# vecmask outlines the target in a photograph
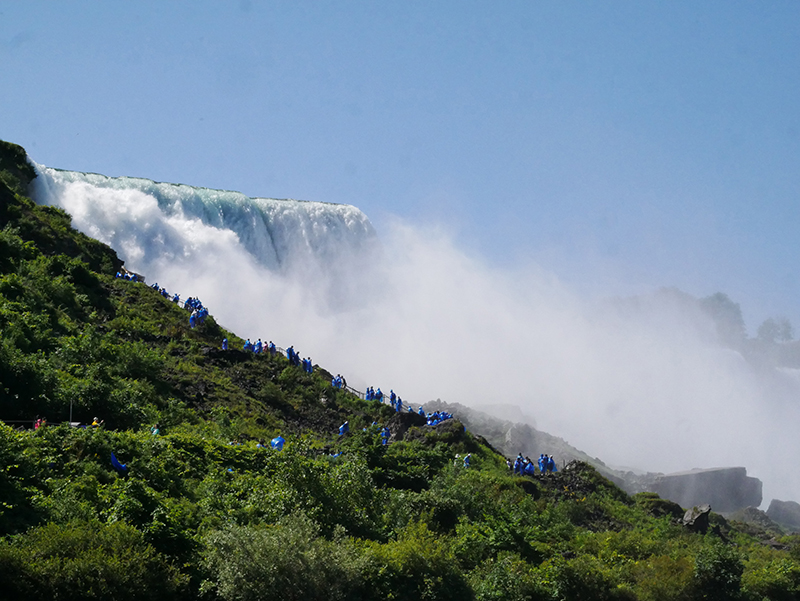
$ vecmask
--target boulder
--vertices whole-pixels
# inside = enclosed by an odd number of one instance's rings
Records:
[[[745,467],[697,469],[684,472],[663,475],[657,478],[652,486],[652,491],[685,507],[706,504],[712,504],[717,512],[732,512],[749,506],[758,507],[762,501],[762,483],[759,479],[747,476]]]
[[[704,505],[695,506],[687,510],[684,515],[682,522],[686,527],[695,532],[706,534],[709,526],[709,515],[711,511],[711,506],[707,504],[702,504]]]
[[[800,504],[793,501],[782,501],[773,499],[768,507],[766,514],[770,519],[792,531],[800,532]]]

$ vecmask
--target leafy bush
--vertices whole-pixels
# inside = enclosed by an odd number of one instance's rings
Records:
[[[742,587],[746,598],[773,601],[792,601],[800,598],[800,566],[785,558],[775,559],[751,565],[757,562],[748,561],[748,565],[742,580]]]
[[[65,525],[49,524],[4,542],[0,542],[0,589],[9,601],[37,598],[62,600],[113,599],[117,601],[147,599],[173,600],[184,591],[186,579],[172,567],[144,541],[140,532],[124,524],[110,524],[73,522]]]
[[[397,539],[384,544],[372,543],[367,545],[370,560],[367,564],[366,585],[371,598],[380,599],[413,600],[428,599],[462,601],[472,598],[470,588],[454,557],[449,539],[435,536],[425,524],[420,522],[410,525],[398,535]]]
[[[469,581],[474,592],[476,601],[550,601],[554,597],[542,584],[537,570],[529,563],[512,553],[501,553],[494,559],[489,559],[477,569],[470,574]]]
[[[338,532],[331,541],[320,537],[318,526],[306,516],[298,513],[284,518],[274,526],[261,527],[231,526],[211,533],[205,538],[204,562],[210,578],[204,584],[204,591],[215,590],[222,599],[229,601],[258,601],[265,599],[296,600],[300,601],[361,599],[363,559],[353,543]]]
[[[703,599],[724,601],[729,601],[739,598],[741,580],[744,569],[743,563],[739,554],[736,550],[716,540],[712,540],[699,550],[695,559],[693,586],[698,596]]]

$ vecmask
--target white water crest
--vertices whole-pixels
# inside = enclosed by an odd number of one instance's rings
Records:
[[[117,251],[129,270],[145,275],[150,283],[157,281],[172,290],[190,279],[218,278],[222,283],[241,270],[255,278],[265,271],[273,276],[310,278],[325,286],[327,302],[347,293],[348,273],[378,251],[374,228],[364,213],[352,206],[327,203],[247,197],[241,193],[158,182],[140,178],[124,177],[113,178],[97,174],[52,169],[33,163],[39,175],[34,181],[33,193],[38,203],[58,205],[72,215],[74,226],[85,233],[108,244]],[[335,305],[347,299],[337,298]]]
[[[765,482],[765,503],[774,498],[800,500],[800,476],[793,463],[799,448],[795,431],[800,419],[800,379],[797,371],[750,365],[741,355],[718,344],[710,318],[679,294],[652,294],[639,303],[598,302],[571,291],[555,275],[533,264],[502,270],[460,249],[444,229],[395,221],[379,237],[365,215],[355,207],[322,203],[252,199],[237,193],[63,171],[38,166],[33,192],[36,201],[67,209],[78,229],[113,246],[129,268],[183,296],[199,296],[219,322],[242,336],[291,346],[362,390],[367,385],[394,390],[415,406],[435,398],[469,405],[510,404],[535,417],[538,427],[611,464],[668,472],[703,467],[742,465]]]

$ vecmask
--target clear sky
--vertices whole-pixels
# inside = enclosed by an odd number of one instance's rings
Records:
[[[48,2],[0,0],[0,137],[23,145],[34,160],[47,166],[237,190],[252,196],[284,197],[354,204],[366,212],[378,229],[393,217],[449,228],[461,246],[497,266],[536,262],[589,293],[629,294],[674,285],[700,297],[722,290],[741,304],[751,332],[768,315],[788,315],[800,330],[798,262],[800,219],[800,2],[601,2],[339,1]]]

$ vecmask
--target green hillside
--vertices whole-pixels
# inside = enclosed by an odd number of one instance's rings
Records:
[[[558,473],[514,478],[500,455],[453,418],[431,428],[423,419],[330,387],[330,375],[318,366],[310,375],[280,356],[218,350],[223,336],[238,350],[242,341],[210,318],[193,330],[186,311],[145,285],[113,277],[122,264],[113,250],[73,230],[66,212],[34,203],[24,196],[33,174],[20,147],[0,141],[0,417],[8,425],[0,425],[0,599],[224,599],[369,599],[540,600],[800,599],[800,540],[769,529],[729,522],[713,514],[706,534],[681,526],[682,509],[649,493],[631,498],[585,463],[574,462]],[[256,444],[279,435],[287,440],[280,452]],[[72,422],[105,421],[101,427],[70,427]],[[380,426],[391,429],[391,444],[382,444]],[[347,419],[351,433],[339,437],[338,427]],[[49,425],[33,430],[33,421],[43,416]],[[125,467],[115,469],[111,454]]]

